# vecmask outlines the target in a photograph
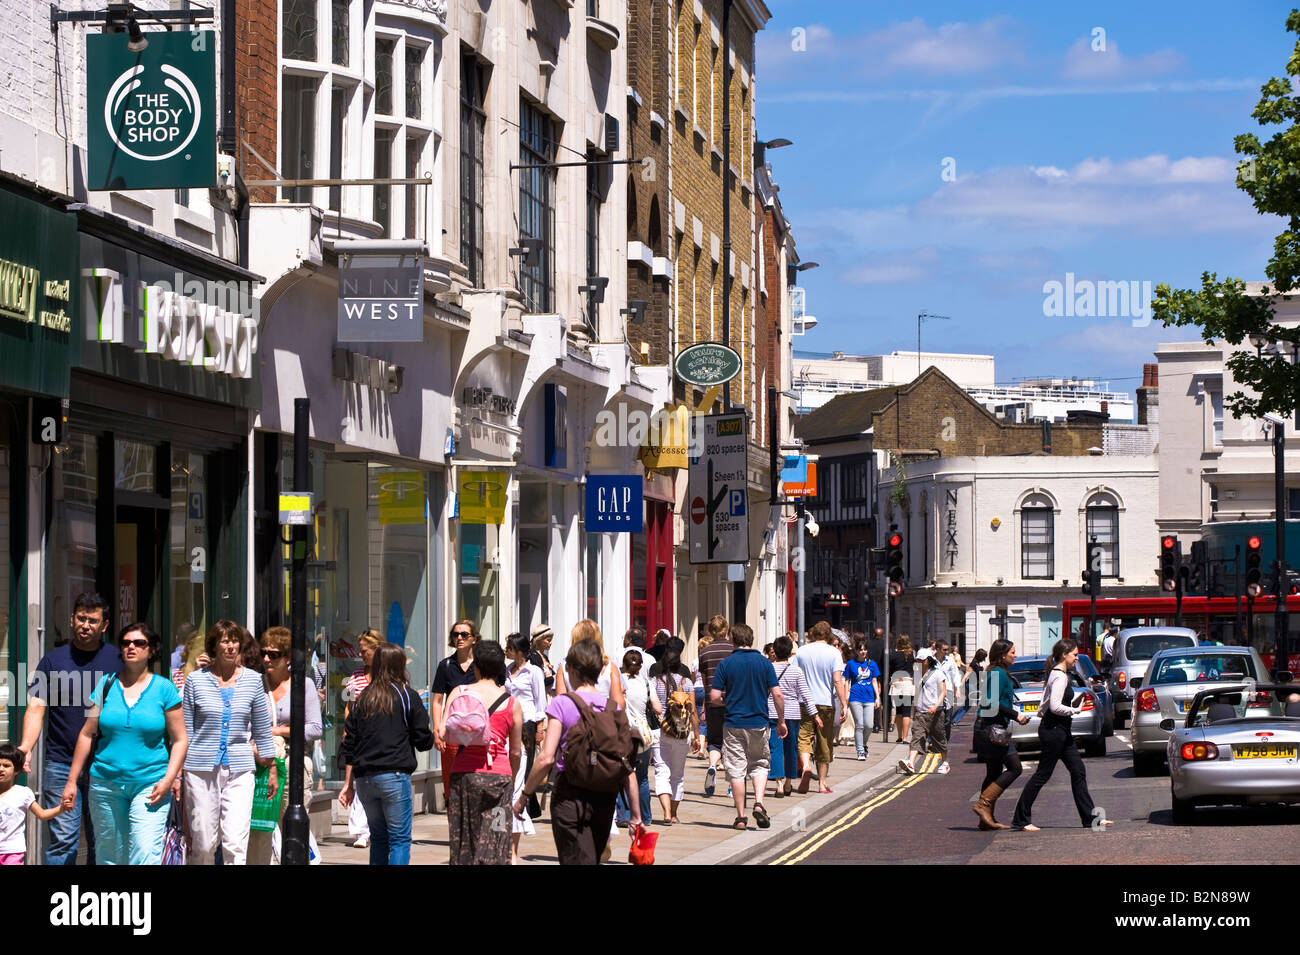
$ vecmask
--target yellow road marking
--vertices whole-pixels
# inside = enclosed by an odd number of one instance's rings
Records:
[[[874,796],[863,805],[855,807],[830,826],[811,836],[801,844],[769,863],[773,865],[791,865],[802,861],[837,835],[856,825],[877,808],[891,801],[905,790],[919,783],[937,768],[942,759],[938,754],[928,754],[915,775],[892,785]]]

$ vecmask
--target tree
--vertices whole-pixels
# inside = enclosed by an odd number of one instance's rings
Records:
[[[1206,343],[1224,340],[1237,347],[1252,336],[1262,336],[1277,347],[1262,355],[1251,349],[1236,352],[1224,362],[1237,381],[1247,384],[1257,393],[1252,396],[1238,390],[1224,399],[1234,417],[1259,417],[1267,411],[1290,417],[1300,404],[1300,362],[1293,362],[1293,351],[1300,347],[1300,327],[1279,325],[1274,322],[1274,303],[1300,285],[1300,98],[1293,98],[1292,76],[1300,76],[1300,11],[1292,9],[1285,27],[1298,38],[1286,68],[1287,77],[1271,79],[1261,87],[1261,97],[1252,115],[1262,127],[1282,127],[1264,144],[1253,132],[1235,137],[1235,152],[1247,158],[1238,163],[1236,186],[1250,196],[1258,213],[1283,216],[1287,226],[1275,239],[1273,254],[1264,270],[1272,284],[1265,283],[1261,294],[1247,294],[1246,282],[1239,278],[1218,279],[1216,273],[1203,272],[1200,290],[1171,289],[1166,283],[1158,284],[1152,304],[1153,315],[1167,326],[1198,326]]]

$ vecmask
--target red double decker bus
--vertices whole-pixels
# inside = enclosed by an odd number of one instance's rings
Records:
[[[1276,597],[1262,595],[1256,598],[1212,597],[1191,596],[1182,598],[1182,626],[1195,630],[1204,641],[1233,645],[1253,645],[1271,670],[1275,654],[1274,617]],[[1096,616],[1090,627],[1091,600],[1085,599],[1063,601],[1061,633],[1074,637],[1095,661],[1100,659],[1100,636],[1112,620],[1118,621],[1121,628],[1141,626],[1175,626],[1177,617],[1176,597],[1169,595],[1137,598],[1105,598],[1096,600]],[[1300,674],[1300,595],[1293,595],[1287,599],[1290,671]]]

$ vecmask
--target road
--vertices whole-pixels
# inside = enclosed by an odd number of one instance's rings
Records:
[[[1086,859],[1089,864],[1255,864],[1283,860],[1280,847],[1292,845],[1300,808],[1201,808],[1194,826],[1175,826],[1170,817],[1168,776],[1134,777],[1127,731],[1119,731],[1108,742],[1106,757],[1085,759],[1090,793],[1116,825],[1099,831],[1080,828],[1071,797],[1067,771],[1060,765],[1034,805],[1034,820],[1042,832],[980,832],[973,810],[985,769],[970,752],[972,718],[968,716],[956,729],[950,751],[951,773],[896,777],[882,782],[850,810],[812,831],[796,845],[765,861],[774,864],[952,864],[1039,865],[1054,858],[1064,863]],[[1025,771],[997,806],[997,821],[1010,823],[1017,798],[1038,764],[1032,754],[1022,754]]]

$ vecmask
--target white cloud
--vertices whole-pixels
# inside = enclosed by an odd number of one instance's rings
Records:
[[[859,48],[863,61],[887,72],[914,71],[930,73],[963,74],[980,72],[1023,59],[1019,41],[1008,35],[1015,22],[1008,16],[996,16],[979,23],[954,22],[932,27],[919,17],[892,25],[863,37]]]
[[[1105,37],[1105,49],[1094,50],[1093,46],[1097,41],[1090,38],[1080,38],[1067,51],[1062,71],[1063,76],[1070,79],[1087,80],[1124,80],[1164,75],[1179,70],[1185,65],[1182,57],[1174,50],[1166,49],[1134,57],[1123,57],[1116,41]]]
[[[966,107],[988,100],[1080,96],[1229,93],[1259,91],[1260,79],[1214,79],[1178,81],[1152,81],[1098,85],[1044,86],[1008,85],[994,87],[956,90],[932,88],[857,91],[842,89],[819,90],[771,91],[764,93],[762,102],[781,103],[859,103],[951,99]]]
[[[1108,159],[1086,160],[1067,171],[1056,167],[1000,168],[963,177],[939,189],[915,205],[916,216],[984,230],[994,224],[1019,229],[1039,229],[1060,234],[1073,230],[1118,230],[1149,235],[1176,235],[1256,231],[1267,224],[1254,210],[1248,198],[1234,187],[1234,163],[1219,157],[1191,157],[1171,162],[1166,156],[1153,156],[1114,163]]]

